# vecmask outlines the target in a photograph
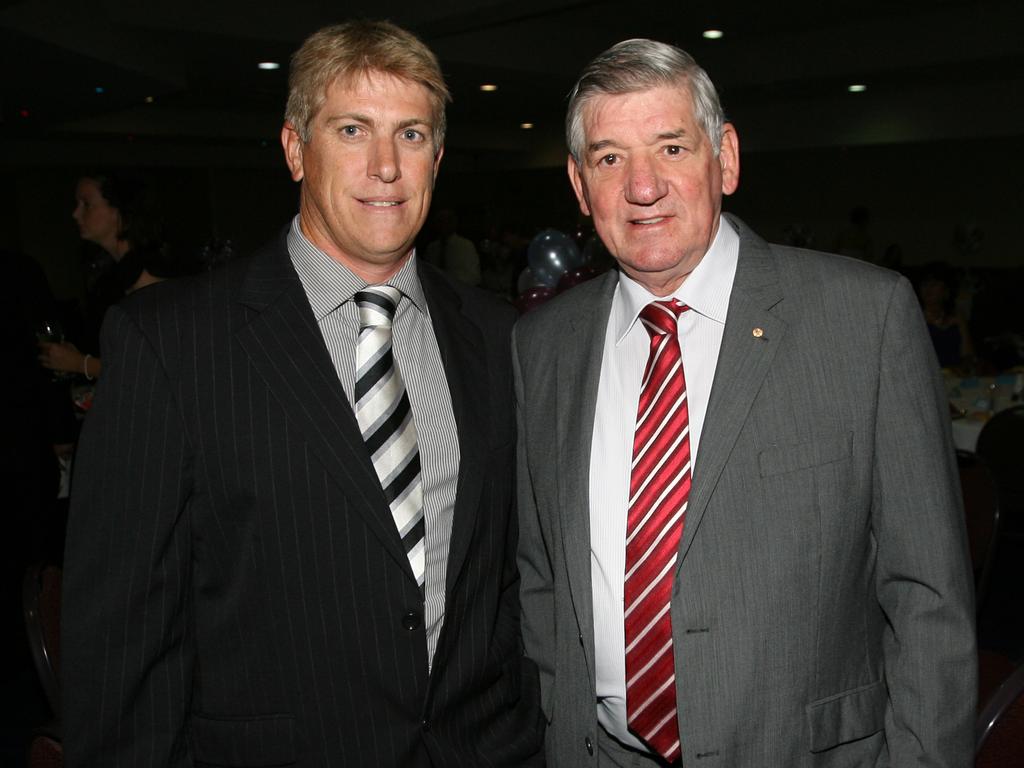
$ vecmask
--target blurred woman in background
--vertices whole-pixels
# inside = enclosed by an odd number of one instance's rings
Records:
[[[98,350],[99,328],[107,308],[131,292],[159,281],[173,273],[167,247],[161,236],[160,218],[154,206],[150,188],[139,176],[98,171],[81,177],[76,184],[75,197],[76,202],[72,215],[78,226],[81,238],[98,246],[104,252],[94,266],[87,290],[84,327],[77,335],[85,349]],[[100,375],[102,364],[97,354],[84,353],[70,340],[39,342],[39,361],[45,367],[56,371],[82,375],[91,380]]]

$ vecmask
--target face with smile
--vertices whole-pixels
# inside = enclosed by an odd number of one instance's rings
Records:
[[[694,115],[691,97],[685,86],[659,86],[646,90],[622,94],[592,96],[583,107],[584,148],[578,165],[571,156],[568,162],[570,179],[584,214],[591,215],[598,234],[626,273],[658,297],[668,295],[682,283],[708,250],[717,231],[722,194],[732,194],[739,182],[738,138],[732,125],[725,123],[720,152],[716,157],[709,140]]]
[[[302,232],[316,246],[370,283],[382,283],[396,273],[408,256],[429,209],[434,182],[443,151],[432,146],[432,103],[426,86],[372,70],[351,79],[336,79],[327,89],[323,106],[309,123],[309,142],[303,142],[295,127],[287,123],[282,130],[282,142],[293,180],[301,180],[300,211]]]

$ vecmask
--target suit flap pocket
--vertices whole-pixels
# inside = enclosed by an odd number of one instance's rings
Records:
[[[810,736],[810,752],[818,752],[872,735],[883,729],[887,696],[887,690],[883,681],[874,683],[813,702],[806,707]]]
[[[819,438],[799,444],[775,445],[765,449],[759,455],[759,468],[762,477],[783,473],[834,462],[847,458],[852,454],[853,432],[848,432],[843,434]]]
[[[191,735],[195,763],[244,768],[268,768],[295,764],[294,719],[291,715],[274,715],[240,718],[206,716],[193,714],[191,721]]]

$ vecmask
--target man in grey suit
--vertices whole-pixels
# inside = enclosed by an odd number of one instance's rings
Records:
[[[912,289],[901,276],[858,261],[767,244],[735,217],[721,215],[721,198],[739,185],[739,147],[736,129],[725,120],[712,82],[686,52],[654,41],[632,40],[615,45],[588,65],[571,95],[567,124],[569,176],[580,203],[620,268],[573,290],[519,321],[513,339],[519,425],[520,570],[525,650],[540,667],[548,762],[556,766],[707,766],[765,768],[804,766],[966,766],[971,763],[975,673],[972,599],[961,511],[942,383]]]

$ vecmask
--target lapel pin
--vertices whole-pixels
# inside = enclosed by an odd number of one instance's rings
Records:
[[[764,337],[764,333],[763,329],[759,327],[752,328],[752,336],[757,339],[761,339]]]

